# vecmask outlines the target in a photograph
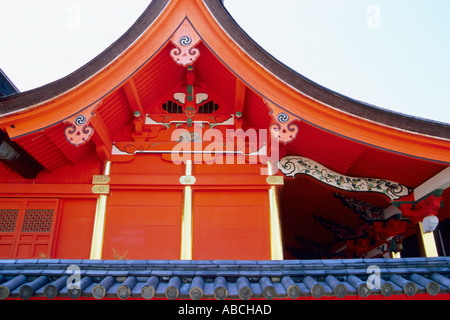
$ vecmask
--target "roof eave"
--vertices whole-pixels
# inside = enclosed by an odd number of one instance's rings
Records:
[[[375,107],[340,95],[309,80],[281,63],[265,51],[250,38],[235,22],[219,0],[194,0],[211,13],[216,25],[236,44],[234,50],[241,54],[243,49],[252,62],[238,62],[247,64],[247,69],[256,64],[264,73],[261,81],[266,81],[267,76],[273,76],[278,84],[290,89],[292,101],[309,100],[320,106],[319,112],[327,111],[334,112],[334,116],[328,116],[327,122],[332,120],[335,124],[337,119],[357,119],[348,121],[346,131],[340,134],[346,137],[359,128],[370,126],[372,131],[377,132],[377,140],[362,142],[368,144],[383,148],[380,143],[387,141],[386,135],[400,133],[401,137],[395,138],[408,141],[408,146],[397,152],[409,154],[416,139],[423,139],[423,144],[432,154],[435,150],[439,155],[433,156],[428,151],[420,153],[419,157],[433,161],[449,163],[447,154],[442,155],[443,144],[447,145],[450,141],[450,125],[428,120],[412,117]],[[20,119],[28,117],[36,110],[42,113],[46,104],[56,100],[67,93],[80,91],[79,89],[102,72],[106,72],[121,55],[126,55],[129,49],[155,23],[161,15],[169,15],[165,9],[169,6],[182,8],[177,13],[185,12],[182,2],[165,0],[153,1],[131,28],[113,44],[90,62],[66,77],[36,89],[0,99],[0,118],[3,118],[3,128],[14,138],[37,130],[35,124],[31,130],[25,125],[11,129],[10,124],[14,124],[11,119]],[[97,90],[99,97],[110,92],[104,88]],[[54,111],[59,113],[58,118],[60,122],[63,109],[54,107]],[[83,97],[81,103],[86,103],[85,95],[78,92],[77,98]],[[290,108],[296,112],[296,105]],[[311,115],[309,122],[314,120]],[[44,127],[53,124],[49,122]],[[51,119],[56,119],[53,114]],[[339,113],[343,115],[335,117]],[[77,106],[80,108],[88,106]]]
[[[242,30],[221,2],[216,0],[203,0],[206,5],[216,20],[227,33],[243,50],[268,71],[303,95],[324,104],[361,118],[384,125],[408,131],[439,138],[450,139],[450,124],[444,123],[403,114],[371,105],[367,103],[355,100],[333,91],[318,84],[300,74],[287,66],[272,56],[260,46],[247,34]]]
[[[11,114],[24,112],[34,107],[61,95],[75,88],[92,77],[100,71],[107,67],[110,63],[116,59],[145,32],[145,31],[158,17],[170,0],[159,0],[157,1],[152,1],[143,13],[129,29],[117,40],[102,52],[86,64],[68,75],[62,78],[37,88],[6,97],[0,97],[0,117]]]

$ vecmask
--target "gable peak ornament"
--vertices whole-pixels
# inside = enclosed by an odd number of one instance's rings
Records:
[[[200,50],[194,47],[201,41],[199,36],[190,23],[186,18],[170,39],[170,40],[175,47],[170,52],[171,57],[173,58],[174,62],[185,67],[193,64],[200,55]]]
[[[88,125],[90,120],[94,115],[94,110],[97,106],[97,103],[83,110],[77,114],[65,120],[62,122],[71,124],[64,131],[67,141],[76,146],[82,145],[88,141],[94,132],[94,129]]]

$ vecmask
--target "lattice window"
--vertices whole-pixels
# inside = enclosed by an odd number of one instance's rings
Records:
[[[51,230],[54,210],[46,209],[26,209],[25,216],[23,224],[22,232],[38,232],[43,233],[52,231]]]
[[[169,113],[183,114],[183,110],[182,106],[172,101],[168,101],[168,102],[163,104],[162,107],[163,110]]]
[[[207,114],[212,113],[218,110],[220,106],[212,101],[210,101],[198,107],[198,113],[201,114]]]
[[[14,232],[19,212],[19,210],[17,209],[0,209],[0,232]]]
[[[183,107],[180,105],[172,101],[168,101],[162,105],[162,109],[167,112],[169,113],[176,114],[182,114],[183,112]],[[198,113],[201,114],[209,114],[215,112],[219,109],[219,105],[213,102],[214,101],[210,101],[198,107]]]

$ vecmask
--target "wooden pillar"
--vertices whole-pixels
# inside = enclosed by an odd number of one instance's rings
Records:
[[[181,228],[181,245],[180,260],[191,260],[192,258],[193,237],[192,232],[193,227],[192,222],[192,191],[191,184],[195,183],[195,177],[192,176],[192,161],[187,159],[186,163],[186,167],[185,176],[180,177],[180,183],[186,185],[184,189],[184,201],[182,217]]]
[[[422,256],[429,257],[437,257],[438,255],[437,249],[433,231],[424,233],[423,222],[419,222],[418,225],[418,234],[420,249]]]
[[[92,189],[93,192],[99,194],[97,201],[96,211],[95,215],[93,233],[92,238],[90,255],[90,259],[102,259],[102,255],[103,247],[105,224],[106,218],[107,202],[109,191],[109,185],[105,185],[109,182],[109,178],[111,162],[106,160],[103,176],[98,176],[94,177],[93,182],[95,184]]]
[[[434,191],[427,196],[412,203],[404,203],[399,206],[403,216],[409,217],[410,221],[417,224],[417,234],[421,255],[425,257],[437,257],[438,253],[433,232],[439,222],[438,217],[439,210],[443,205],[442,190],[440,189]]]
[[[268,164],[268,171],[269,177],[267,178],[267,182],[272,185],[269,190],[269,215],[270,237],[271,260],[283,260],[283,249],[282,244],[281,231],[279,219],[279,214],[277,198],[277,192],[275,184],[283,184],[276,181],[275,177],[283,179],[282,177],[278,176],[272,176],[272,169],[270,161]]]

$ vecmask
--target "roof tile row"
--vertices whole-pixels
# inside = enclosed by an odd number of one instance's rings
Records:
[[[26,300],[35,297],[44,297],[51,299],[58,297],[70,297],[74,299],[82,296],[98,299],[106,297],[124,299],[131,298],[204,299],[261,299],[288,298],[334,296],[340,298],[353,295],[364,297],[371,295],[380,295],[385,297],[402,294],[412,296],[418,293],[426,293],[433,296],[450,292],[450,257],[433,258],[379,259],[295,260],[271,261],[211,260],[199,261],[157,260],[92,260],[36,259],[0,260],[0,299],[19,297]]]

